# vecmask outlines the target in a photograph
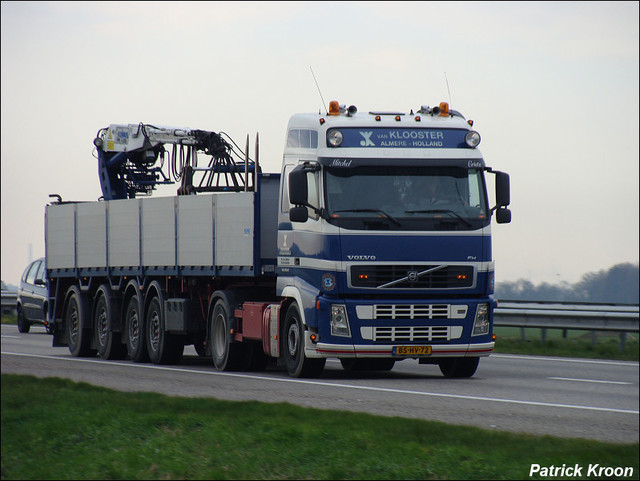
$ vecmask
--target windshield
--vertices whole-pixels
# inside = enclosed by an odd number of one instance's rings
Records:
[[[488,223],[488,212],[482,170],[457,167],[391,167],[368,166],[349,169],[339,168],[326,168],[325,189],[328,221],[345,228],[358,229],[433,230],[471,230],[480,228]]]

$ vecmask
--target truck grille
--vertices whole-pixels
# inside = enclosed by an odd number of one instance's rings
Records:
[[[472,287],[474,283],[474,270],[472,266],[447,265],[355,265],[350,268],[351,287],[385,289],[447,289]]]
[[[380,342],[401,342],[422,341],[426,342],[437,341],[446,341],[450,340],[450,331],[449,326],[415,326],[405,327],[395,326],[393,327],[374,327],[373,332],[373,341]]]
[[[445,304],[441,305],[430,305],[374,305],[374,319],[430,319],[441,318],[446,319],[450,317],[449,312],[449,305]]]

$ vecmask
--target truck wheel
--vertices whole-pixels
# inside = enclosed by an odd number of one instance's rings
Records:
[[[341,363],[344,370],[349,371],[389,371],[395,366],[395,359],[362,359],[346,358],[340,360]]]
[[[213,310],[210,322],[211,346],[211,351],[214,365],[218,370],[225,371],[237,370],[242,367],[244,358],[244,345],[239,343],[232,342],[231,325],[231,320],[229,314],[231,308],[226,303],[223,299],[219,299],[216,303]]]
[[[319,377],[322,373],[325,365],[326,359],[322,358],[316,359],[311,359],[306,357],[304,351],[304,329],[298,309],[296,305],[292,304],[288,309],[284,321],[284,325],[282,330],[283,336],[281,339],[283,344],[281,350],[289,374],[293,377]]]
[[[121,360],[126,356],[126,348],[121,342],[121,337],[120,333],[112,331],[113,311],[113,307],[107,296],[99,292],[94,315],[94,327],[98,356],[104,359]]]
[[[143,325],[143,318],[141,312],[139,300],[137,295],[133,295],[128,302],[125,317],[125,325],[126,345],[128,354],[132,361],[140,363],[149,361],[145,340]]]
[[[86,328],[90,323],[90,316],[86,296],[75,286],[71,286],[68,300],[64,314],[64,321],[66,328],[69,352],[75,357],[88,357],[95,354],[95,350],[90,349],[91,336]]]
[[[448,378],[459,378],[472,377],[475,373],[479,363],[479,357],[467,357],[465,358],[447,358],[439,361],[439,367],[443,375]]]
[[[17,323],[18,329],[20,333],[27,333],[30,331],[30,327],[31,325],[24,315],[23,311],[21,306],[17,306]]]
[[[158,297],[157,296],[152,298],[147,311],[146,322],[146,328],[147,335],[146,339],[149,358],[153,364],[175,364],[179,362],[183,354],[184,346],[184,340],[179,336],[165,331],[164,318]]]

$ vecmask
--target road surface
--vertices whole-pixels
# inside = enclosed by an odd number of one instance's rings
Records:
[[[469,379],[445,379],[435,365],[420,365],[414,360],[399,361],[392,371],[379,373],[356,373],[344,371],[337,360],[329,360],[322,378],[306,380],[290,378],[284,370],[275,366],[259,373],[228,373],[216,371],[210,359],[198,357],[192,347],[186,348],[183,360],[177,366],[159,366],[122,361],[104,361],[97,358],[73,358],[67,348],[51,347],[51,338],[41,326],[32,326],[30,334],[19,334],[15,325],[2,325],[1,373],[31,374],[40,377],[61,377],[123,391],[150,391],[174,396],[207,397],[229,400],[254,400],[268,402],[285,402],[313,408],[359,411],[378,415],[425,419],[495,430],[628,443],[639,441],[639,368],[637,362],[607,361],[496,354],[481,360],[475,376]]]

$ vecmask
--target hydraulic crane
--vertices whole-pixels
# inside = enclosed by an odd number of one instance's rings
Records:
[[[248,137],[246,150],[243,154],[231,138],[228,143],[223,137],[224,133],[175,127],[161,127],[140,123],[136,124],[114,124],[99,130],[93,142],[98,152],[99,177],[104,200],[134,198],[138,195],[149,195],[160,184],[181,183],[177,195],[186,195],[202,192],[244,191],[253,190],[257,162],[258,142],[256,137],[256,161],[248,158]],[[198,155],[199,151],[209,158],[207,166],[198,166]],[[198,184],[193,184],[196,173],[200,176]],[[171,146],[169,153],[164,146]]]

